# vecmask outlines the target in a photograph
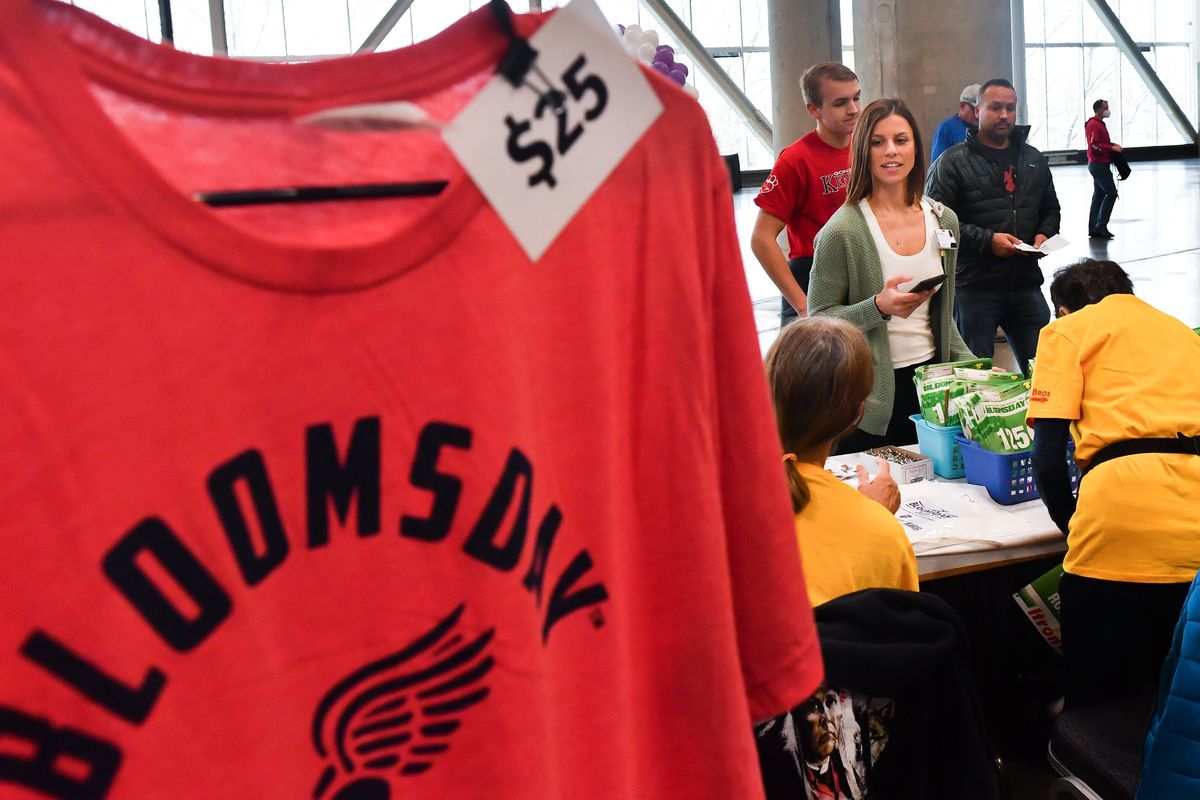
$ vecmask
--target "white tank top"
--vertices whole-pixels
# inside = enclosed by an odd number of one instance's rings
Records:
[[[898,275],[911,275],[912,280],[900,285],[901,291],[908,288],[920,281],[943,273],[941,254],[937,240],[935,219],[931,206],[925,198],[921,201],[925,223],[925,247],[915,255],[900,255],[893,250],[885,237],[868,201],[864,198],[859,204],[875,242],[882,268],[885,282]],[[934,357],[936,350],[930,323],[930,300],[926,300],[906,320],[894,315],[887,323],[893,368],[896,369],[927,361]]]

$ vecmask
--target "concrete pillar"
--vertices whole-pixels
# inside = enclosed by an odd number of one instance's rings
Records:
[[[775,153],[815,127],[815,122],[807,112],[800,83],[800,77],[806,69],[816,63],[841,60],[840,10],[838,0],[767,0],[769,31],[774,145]]]
[[[1194,38],[1192,51],[1195,62],[1194,66],[1195,70],[1196,80],[1195,86],[1197,87],[1196,96],[1195,120],[1197,128],[1200,128],[1200,0],[1195,0],[1194,24],[1192,25]]]
[[[938,123],[958,110],[958,96],[964,86],[996,77],[1013,78],[1012,16],[1009,3],[992,0],[946,0],[934,4],[920,0],[853,0],[856,71],[862,81],[864,103],[883,96],[898,96],[907,102],[918,122],[927,148]]]

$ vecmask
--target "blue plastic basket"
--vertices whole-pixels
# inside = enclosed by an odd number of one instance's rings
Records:
[[[961,449],[956,440],[956,435],[962,432],[962,426],[941,426],[930,423],[918,414],[910,417],[916,427],[917,438],[922,454],[929,456],[932,460],[935,473],[944,478],[951,479],[964,477],[965,473]]]
[[[961,450],[967,482],[985,487],[993,500],[1002,505],[1008,505],[1041,498],[1034,477],[1032,449],[1010,454],[998,454],[987,451],[958,433],[956,440]],[[1069,446],[1067,459],[1072,491],[1077,491],[1079,474],[1073,458],[1073,446]]]

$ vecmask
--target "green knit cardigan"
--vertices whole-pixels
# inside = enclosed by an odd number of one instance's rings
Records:
[[[809,314],[833,316],[849,321],[865,333],[873,356],[875,381],[858,428],[875,435],[885,435],[891,417],[896,388],[886,321],[875,304],[874,297],[884,290],[884,278],[878,251],[866,219],[857,204],[848,204],[839,208],[817,235],[808,298]],[[943,251],[943,267],[947,276],[941,290],[931,297],[930,319],[938,360],[942,362],[973,359],[952,318],[956,250]],[[941,227],[950,229],[958,241],[959,223],[956,213],[940,204],[932,204]]]

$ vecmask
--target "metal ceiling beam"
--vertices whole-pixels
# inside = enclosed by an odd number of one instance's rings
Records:
[[[413,4],[414,0],[397,0],[383,16],[379,22],[356,51],[356,53],[363,53],[374,52],[387,36],[391,33],[395,26]]]
[[[674,37],[693,59],[696,69],[702,72],[739,114],[757,139],[762,143],[768,153],[774,152],[772,125],[761,112],[711,55],[707,49],[687,26],[663,0],[639,0],[650,14]]]
[[[1012,74],[1012,79],[1018,98],[1018,105],[1017,118],[1023,124],[1029,121],[1027,94],[1027,85],[1025,60],[1024,0],[1010,0],[1011,20]]]
[[[1139,48],[1105,0],[1087,0],[1114,39],[1119,49],[1124,53],[1147,86],[1171,121],[1188,142],[1193,143],[1197,142],[1197,133],[1196,129],[1160,79]]]
[[[210,23],[213,49],[214,55],[228,55],[228,42],[225,15],[224,0],[209,0]]]
[[[171,4],[171,0],[158,0],[159,13],[160,17],[160,28],[162,41],[173,44],[174,37],[173,26],[173,20]]]

